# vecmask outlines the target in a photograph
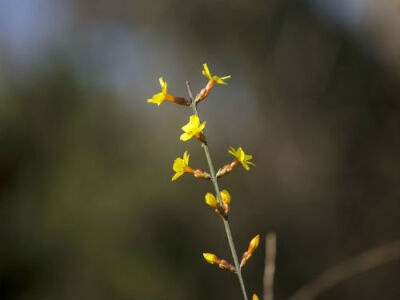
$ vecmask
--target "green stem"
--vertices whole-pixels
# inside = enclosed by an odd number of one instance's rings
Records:
[[[238,259],[236,249],[234,243],[228,219],[223,219],[224,226],[228,240],[229,245],[233,258],[237,276],[239,281],[244,300],[248,300],[247,294],[241,272],[241,270]],[[220,193],[220,191],[215,172],[210,153],[207,143],[201,143],[204,150],[207,160],[209,166],[209,170],[211,175],[211,180],[214,186],[217,197],[219,203],[223,208],[223,202]],[[191,106],[195,115],[200,119],[190,86],[190,82],[186,81],[186,84],[191,103]]]

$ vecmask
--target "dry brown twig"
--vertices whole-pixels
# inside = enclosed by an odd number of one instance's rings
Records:
[[[264,300],[273,300],[273,289],[275,269],[276,247],[276,234],[273,232],[267,234],[266,239],[266,247],[264,275],[264,280],[263,284],[264,290]]]
[[[347,279],[359,274],[400,258],[400,241],[398,240],[393,242],[368,250],[338,264],[324,272],[295,292],[288,300],[313,300],[326,291]]]

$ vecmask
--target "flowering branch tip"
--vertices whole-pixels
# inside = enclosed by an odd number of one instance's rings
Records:
[[[160,85],[162,90],[161,92],[154,95],[151,99],[147,99],[147,102],[156,104],[160,106],[164,100],[170,101],[180,105],[190,106],[190,102],[188,102],[185,98],[181,97],[178,97],[168,94],[167,90],[168,90],[167,82],[162,79],[164,78],[160,77],[159,80]]]
[[[231,78],[231,76],[230,75],[222,77],[216,76],[212,76],[206,63],[204,63],[203,66],[202,74],[208,78],[209,80],[205,88],[203,88],[197,96],[195,102],[196,104],[207,97],[210,91],[216,83],[219,84],[227,85],[227,84],[224,80]]]

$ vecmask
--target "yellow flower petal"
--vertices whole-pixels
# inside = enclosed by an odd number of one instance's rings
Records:
[[[230,75],[228,76],[223,77],[213,76],[212,80],[213,79],[217,84],[221,84],[226,85],[228,84],[224,81],[224,79],[228,79],[232,77]]]
[[[211,80],[212,78],[210,72],[206,63],[204,63],[203,66],[204,70],[203,68],[202,74]]]
[[[200,132],[205,128],[206,122],[205,120],[198,128],[199,133]]]
[[[212,80],[216,82],[214,83],[227,85],[227,83],[223,81],[226,79],[231,78],[230,74],[229,76],[220,77],[218,76],[212,76],[206,63],[202,65],[204,66],[203,67],[202,74],[208,78],[210,80]]]
[[[192,129],[197,128],[199,126],[200,122],[200,120],[197,115],[192,115],[191,114],[189,123]]]
[[[182,141],[186,141],[192,138],[193,136],[193,134],[191,133],[183,133],[182,135],[181,133],[180,140]]]
[[[184,163],[183,159],[180,158],[176,158],[173,165],[173,170],[176,172],[182,172],[184,168]]]
[[[206,204],[210,206],[211,207],[215,208],[217,205],[217,201],[213,194],[209,193],[208,192],[205,196],[205,200]]]
[[[184,160],[184,164],[186,167],[189,163],[189,159],[190,155],[186,152],[188,151],[185,151],[183,159]]]
[[[148,99],[147,102],[150,103],[154,103],[158,105],[158,106],[165,100],[164,95],[163,93],[160,93],[153,95],[152,99]]]
[[[159,81],[161,88],[163,88],[165,83],[162,77],[161,78],[160,76]]]
[[[162,89],[162,94],[163,92],[164,96],[167,94],[167,82],[164,82],[163,78],[161,76],[159,79],[160,85]]]
[[[228,154],[229,153],[234,156],[236,157],[236,152],[234,148],[233,147],[229,147],[231,148],[228,150]]]
[[[228,191],[226,189],[221,191],[221,196],[222,200],[224,203],[225,204],[230,204],[231,200],[231,197]]]
[[[172,181],[174,181],[178,178],[184,174],[184,172],[178,172],[175,174],[174,175],[171,180]]]

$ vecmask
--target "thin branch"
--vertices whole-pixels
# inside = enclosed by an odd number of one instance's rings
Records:
[[[273,294],[274,277],[275,271],[276,246],[276,234],[273,232],[267,234],[266,239],[265,259],[264,278],[264,300],[273,300],[274,297]]]
[[[301,288],[292,295],[288,300],[313,300],[326,291],[347,279],[359,274],[400,258],[400,241],[398,240],[364,252],[337,265],[329,269],[318,276],[313,280]]]
[[[236,273],[239,281],[243,296],[244,300],[248,300],[247,293],[245,288],[237,255],[236,251],[231,232],[229,223],[227,219],[223,219],[225,229],[233,259],[236,270]],[[209,166],[209,170],[211,175],[211,180],[214,186],[218,201],[221,206],[223,206],[223,202],[221,197],[216,175],[215,174],[215,170],[211,158],[208,145],[203,142],[202,144],[207,160]],[[186,81],[186,85],[187,89],[190,99],[192,108],[195,115],[200,118],[197,109],[195,101],[191,90],[189,81]]]

